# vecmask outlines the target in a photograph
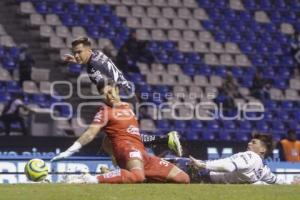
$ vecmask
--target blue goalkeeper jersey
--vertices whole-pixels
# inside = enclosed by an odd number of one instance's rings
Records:
[[[89,61],[86,66],[87,68],[87,72],[90,79],[94,84],[96,84],[102,81],[105,81],[105,79],[110,79],[114,80],[117,84],[119,86],[128,91],[128,90],[132,90],[132,86],[125,78],[123,74],[105,54],[100,51],[94,50],[93,49],[92,55]]]

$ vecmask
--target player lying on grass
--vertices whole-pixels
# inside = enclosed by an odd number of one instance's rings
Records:
[[[128,96],[126,101],[130,102],[134,108],[135,107],[137,98],[134,93],[133,83],[128,81],[125,77],[123,73],[118,69],[111,59],[107,57],[104,53],[98,50],[94,50],[91,48],[91,44],[90,40],[86,37],[79,37],[72,42],[72,51],[73,55],[67,53],[62,60],[69,63],[77,63],[82,65],[86,67],[87,72],[92,84],[103,84],[109,79],[116,83],[121,90]],[[158,143],[168,143],[168,147],[172,150],[175,151],[178,156],[182,156],[182,149],[179,141],[177,132],[174,132],[167,135],[162,136],[148,135],[140,135],[145,145],[152,145]]]
[[[268,154],[272,152],[273,146],[273,141],[271,135],[263,134],[258,134],[253,136],[252,140],[248,144],[247,151],[235,154],[227,158],[215,160],[210,160],[206,161],[198,160],[190,156],[190,161],[192,165],[197,171],[195,178],[194,176],[196,182],[211,183],[217,183],[240,184],[285,184],[282,180],[277,179],[276,175],[272,173],[269,167],[265,164],[263,160]]]
[[[70,156],[81,149],[81,147],[89,143],[99,134],[101,130],[105,131],[111,143],[113,151],[113,154],[120,169],[97,176],[93,176],[89,174],[84,174],[81,176],[76,176],[72,179],[67,181],[70,183],[140,183],[145,181],[145,178],[149,182],[189,183],[189,176],[175,165],[155,156],[149,155],[146,151],[143,143],[141,139],[138,126],[138,122],[133,112],[128,103],[121,102],[118,87],[112,82],[110,82],[103,87],[99,86],[99,91],[103,96],[103,100],[105,104],[101,105],[98,112],[95,116],[91,125],[72,146],[52,159],[54,161],[66,158]]]

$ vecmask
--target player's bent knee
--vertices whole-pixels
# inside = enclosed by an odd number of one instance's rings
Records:
[[[134,183],[140,183],[144,182],[145,178],[146,177],[142,174],[135,174],[134,177]]]
[[[179,167],[174,166],[170,172],[167,178],[169,182],[178,183],[186,183],[184,184],[190,183],[190,179],[189,175],[185,173],[185,172],[178,168]]]
[[[130,173],[132,173],[128,176],[130,176],[130,181],[128,182],[133,183],[140,183],[144,182],[145,178],[145,175],[143,171],[141,170],[131,170]]]
[[[190,177],[184,172],[182,171],[180,172],[175,176],[173,180],[174,180],[175,183],[182,183],[186,184],[190,183]]]

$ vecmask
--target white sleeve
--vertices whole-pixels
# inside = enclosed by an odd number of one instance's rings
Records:
[[[206,169],[208,169],[212,171],[223,172],[231,172],[239,170],[251,168],[255,163],[256,162],[261,162],[261,161],[258,155],[253,154],[252,152],[246,151],[247,152],[238,153],[233,155],[228,158],[216,160],[208,161],[206,163]]]
[[[262,173],[262,176],[260,180],[261,181],[265,182],[269,184],[285,184],[282,180],[278,179],[276,175],[275,174],[271,172],[270,168],[268,166],[264,166]]]
[[[231,162],[235,165],[237,171],[238,170],[247,169],[252,167],[256,162],[261,162],[260,158],[252,153],[253,152],[245,151],[247,152],[243,152],[235,154],[230,157]]]
[[[221,159],[208,161],[206,162],[206,166],[205,168],[211,171],[220,172],[232,172],[237,169],[236,168],[234,164],[229,160],[231,159],[225,158],[226,159]]]

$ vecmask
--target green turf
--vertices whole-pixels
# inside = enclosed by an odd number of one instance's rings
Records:
[[[56,200],[115,200],[154,200],[158,199],[167,200],[175,200],[179,199],[190,200],[215,200],[213,199],[244,200],[251,199],[266,200],[289,199],[293,200],[300,199],[300,186],[292,185],[277,185],[265,186],[243,185],[215,185],[193,184],[189,185],[161,184],[117,185],[72,185],[50,184],[19,184],[15,185],[0,185],[0,199],[7,200]]]

